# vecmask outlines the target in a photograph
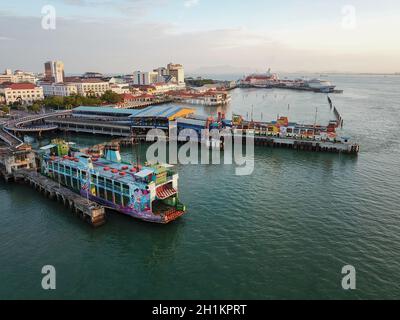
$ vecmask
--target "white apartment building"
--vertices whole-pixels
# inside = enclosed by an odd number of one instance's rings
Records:
[[[135,71],[133,75],[133,84],[136,85],[150,85],[154,83],[157,83],[159,79],[159,75],[158,72],[153,72],[155,71],[149,72],[147,72]]]
[[[179,84],[181,84],[185,83],[185,74],[183,66],[180,64],[175,64],[171,63],[167,65],[168,75],[173,76]]]
[[[118,94],[126,94],[130,93],[129,85],[128,84],[116,83],[112,83],[114,84],[109,84],[110,88],[110,90]]]
[[[24,105],[30,105],[34,102],[38,100],[42,100],[44,97],[43,92],[43,88],[30,83],[14,83],[0,86],[0,93],[4,93],[6,104],[11,104],[15,102],[20,102]]]
[[[154,73],[155,71],[158,75],[157,79],[157,83],[165,82],[169,75],[168,73],[168,69],[164,67],[160,67],[158,68],[153,70]]]
[[[76,79],[69,82],[67,84],[76,86],[77,90],[77,94],[84,96],[93,95],[98,97],[102,95],[107,91],[110,90],[110,86],[108,82],[105,82],[99,79]]]
[[[24,83],[28,82],[31,83],[35,83],[37,79],[33,73],[25,72],[20,70],[16,70],[13,74],[10,69],[6,69],[4,73],[0,75],[0,84],[3,83],[9,82],[14,83]]]
[[[12,82],[19,83],[25,83],[27,82],[32,83],[36,83],[37,79],[33,73],[25,72],[20,70],[16,70],[14,73],[14,81]]]
[[[185,86],[182,86],[182,85],[175,82],[172,82],[168,83],[156,83],[151,86],[153,86],[155,90],[152,92],[156,94],[167,93],[165,92],[180,90],[185,89]]]
[[[4,73],[0,75],[0,84],[3,83],[10,82],[14,82],[13,79],[14,81],[14,76],[10,69],[6,69]]]
[[[52,96],[59,96],[63,97],[70,96],[73,94],[77,94],[78,93],[77,86],[73,84],[63,83],[40,83],[40,85],[43,89],[43,93],[45,97]]]

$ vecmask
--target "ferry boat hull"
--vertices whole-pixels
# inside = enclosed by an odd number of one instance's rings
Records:
[[[99,204],[109,209],[114,210],[125,215],[147,222],[162,224],[167,224],[177,219],[185,214],[187,212],[180,210],[175,210],[169,214],[168,213],[160,215],[154,215],[152,211],[148,210],[149,211],[140,212],[129,207],[125,207],[116,205],[112,202],[93,195],[83,190],[80,191],[81,196],[86,198]]]

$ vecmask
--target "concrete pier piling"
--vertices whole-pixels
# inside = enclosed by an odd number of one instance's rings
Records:
[[[60,202],[83,220],[95,227],[102,226],[105,222],[105,209],[96,203],[85,198],[49,179],[34,170],[29,170],[23,169],[14,173],[13,177],[15,181],[20,181],[26,183],[49,198]]]

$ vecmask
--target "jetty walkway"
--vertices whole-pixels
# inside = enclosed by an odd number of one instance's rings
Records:
[[[1,140],[6,143],[9,147],[16,149],[23,145],[25,143],[18,138],[10,133],[6,130],[2,128],[0,130],[0,140]]]
[[[14,173],[14,181],[22,181],[28,184],[49,198],[56,200],[62,203],[67,207],[71,209],[73,213],[77,215],[83,220],[96,227],[103,225],[105,222],[105,209],[96,203],[85,198],[67,188],[63,187],[58,183],[42,175],[35,170],[20,169]]]

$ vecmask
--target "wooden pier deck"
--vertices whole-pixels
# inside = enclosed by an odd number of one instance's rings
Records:
[[[95,227],[102,226],[105,222],[105,209],[101,206],[60,185],[54,181],[33,170],[27,170],[24,169],[14,172],[14,181],[22,181],[28,184],[49,198],[56,200],[62,203],[67,207],[71,209],[73,213],[77,215],[83,220]]]
[[[302,139],[297,139],[283,138],[260,136],[254,136],[254,141],[255,145],[259,146],[263,146],[277,148],[285,148],[297,150],[302,151],[323,152],[330,153],[339,153],[356,155],[360,152],[360,148],[358,144],[352,144],[338,143],[327,141],[322,141]]]

